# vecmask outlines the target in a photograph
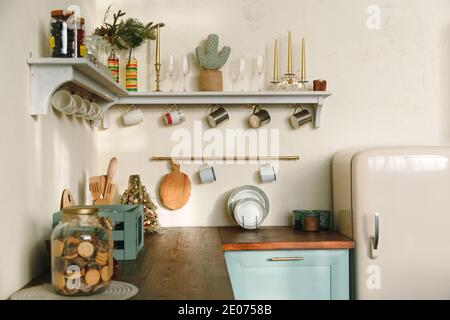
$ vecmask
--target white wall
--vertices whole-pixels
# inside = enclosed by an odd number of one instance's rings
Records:
[[[199,185],[195,175],[198,165],[185,165],[181,167],[194,181],[190,202],[176,213],[159,208],[161,223],[166,226],[199,225],[224,225],[232,223],[225,214],[225,205],[228,193],[235,187],[247,184],[256,184],[266,191],[271,201],[271,211],[264,225],[285,225],[289,223],[289,212],[296,208],[331,208],[331,158],[336,151],[357,146],[426,144],[425,145],[449,144],[449,74],[450,2],[446,0],[378,0],[331,0],[239,1],[235,0],[147,1],[116,1],[115,9],[122,8],[130,15],[149,21],[163,21],[168,25],[162,29],[162,56],[164,60],[168,53],[179,55],[184,52],[193,52],[198,43],[210,33],[219,33],[221,45],[231,45],[232,55],[224,70],[225,90],[257,89],[255,75],[244,84],[233,82],[232,74],[236,71],[235,62],[242,55],[253,62],[258,52],[267,52],[267,61],[271,61],[273,38],[278,37],[282,43],[282,73],[285,69],[287,31],[291,29],[294,39],[294,71],[299,67],[300,38],[304,36],[307,42],[308,74],[310,79],[326,78],[333,96],[326,100],[323,112],[323,127],[317,130],[306,128],[293,131],[286,120],[292,109],[284,108],[269,108],[273,119],[268,129],[279,129],[281,154],[298,154],[303,158],[298,162],[284,162],[280,164],[279,181],[274,184],[261,185],[256,178],[257,165],[216,165],[218,181],[211,185]],[[127,107],[114,108],[111,114],[111,129],[98,132],[99,166],[105,168],[110,157],[118,156],[120,164],[117,180],[122,192],[126,187],[129,174],[139,173],[154,197],[158,198],[157,186],[167,169],[167,163],[148,161],[149,156],[169,154],[176,143],[171,141],[171,134],[175,129],[162,126],[160,118],[166,107],[144,108],[145,122],[135,127],[122,128],[118,118]],[[136,55],[139,62],[139,85],[142,90],[153,89],[154,42],[150,47],[141,48]],[[229,108],[231,120],[219,130],[246,128],[245,120],[250,111],[245,108]],[[203,119],[208,111],[207,107],[184,107],[188,120],[178,127],[193,131],[194,121]],[[368,17],[366,11],[370,4],[377,4],[381,9],[381,30],[369,30],[366,25]],[[189,87],[195,90],[197,67],[189,74]],[[166,92],[170,87],[165,72],[163,87]],[[266,75],[270,78],[272,65],[268,62]],[[182,82],[179,78],[176,89],[180,90]],[[109,1],[104,1],[101,11]],[[253,17],[251,24],[246,17]]]
[[[43,240],[48,239],[51,231],[52,213],[58,210],[61,191],[67,186],[79,202],[83,203],[88,200],[86,191],[87,185],[86,177],[90,175],[95,167],[95,132],[87,123],[58,114],[51,110],[47,116],[33,117],[28,115],[29,101],[29,66],[25,63],[30,51],[35,56],[47,56],[48,31],[51,9],[67,8],[68,4],[79,4],[88,22],[94,22],[96,15],[95,6],[89,1],[40,1],[42,0],[0,1],[0,26],[3,42],[0,59],[1,71],[0,84],[2,100],[2,114],[0,118],[0,142],[1,152],[0,169],[2,181],[0,185],[0,249],[2,253],[0,260],[0,299],[5,298],[48,267],[48,260]]]

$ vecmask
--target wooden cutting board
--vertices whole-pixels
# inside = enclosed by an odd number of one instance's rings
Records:
[[[188,176],[180,171],[180,164],[175,163],[171,161],[172,172],[165,175],[161,183],[160,188],[160,197],[162,202],[165,207],[172,210],[176,210],[182,208],[186,204],[189,199],[191,190],[191,182]]]

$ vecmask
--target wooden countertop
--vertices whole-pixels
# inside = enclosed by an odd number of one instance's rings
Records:
[[[227,251],[240,250],[275,250],[298,249],[354,249],[354,241],[336,232],[303,232],[295,230],[290,227],[265,227],[255,230],[247,230],[243,231],[239,228],[235,227],[220,227],[218,228],[223,250]]]
[[[139,287],[139,293],[133,299],[197,299],[214,300],[218,299],[229,300],[234,299],[217,228],[213,227],[184,227],[182,228],[168,228],[165,233],[149,235],[145,237],[144,247],[135,261],[123,261],[119,262],[120,267],[113,279],[131,283]]]
[[[230,300],[234,298],[223,253],[224,250],[267,250],[290,249],[350,249],[354,247],[353,241],[339,234],[332,232],[308,233],[296,231],[289,227],[265,227],[254,231],[250,230],[243,231],[237,227],[184,227],[180,228],[168,228],[166,232],[162,234],[146,235],[144,246],[136,260],[126,261],[119,261],[119,268],[115,273],[113,279],[134,284],[139,288],[139,292],[133,299],[153,300],[158,299],[189,299]],[[50,274],[46,273],[30,282],[26,287],[50,281]]]

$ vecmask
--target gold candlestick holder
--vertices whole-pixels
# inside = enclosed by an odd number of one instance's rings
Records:
[[[155,92],[161,92],[160,85],[160,80],[161,82],[160,75],[161,67],[161,63],[155,63],[155,67],[156,77],[155,81],[156,87]]]
[[[282,81],[274,81],[270,82],[271,84],[271,90],[276,91],[306,91],[310,90],[307,85],[308,81],[299,79],[295,74],[289,73],[285,73],[281,80]]]

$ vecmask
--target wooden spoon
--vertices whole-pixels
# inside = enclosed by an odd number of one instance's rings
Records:
[[[191,182],[188,176],[180,171],[180,165],[172,161],[171,163],[172,171],[171,173],[166,174],[161,183],[160,188],[160,197],[162,202],[165,207],[172,210],[176,210],[182,208],[186,204],[189,199],[191,190]]]
[[[118,163],[117,158],[114,157],[110,160],[107,171],[106,185],[104,195],[104,199],[111,199],[111,198],[113,194],[113,177],[117,169]]]

